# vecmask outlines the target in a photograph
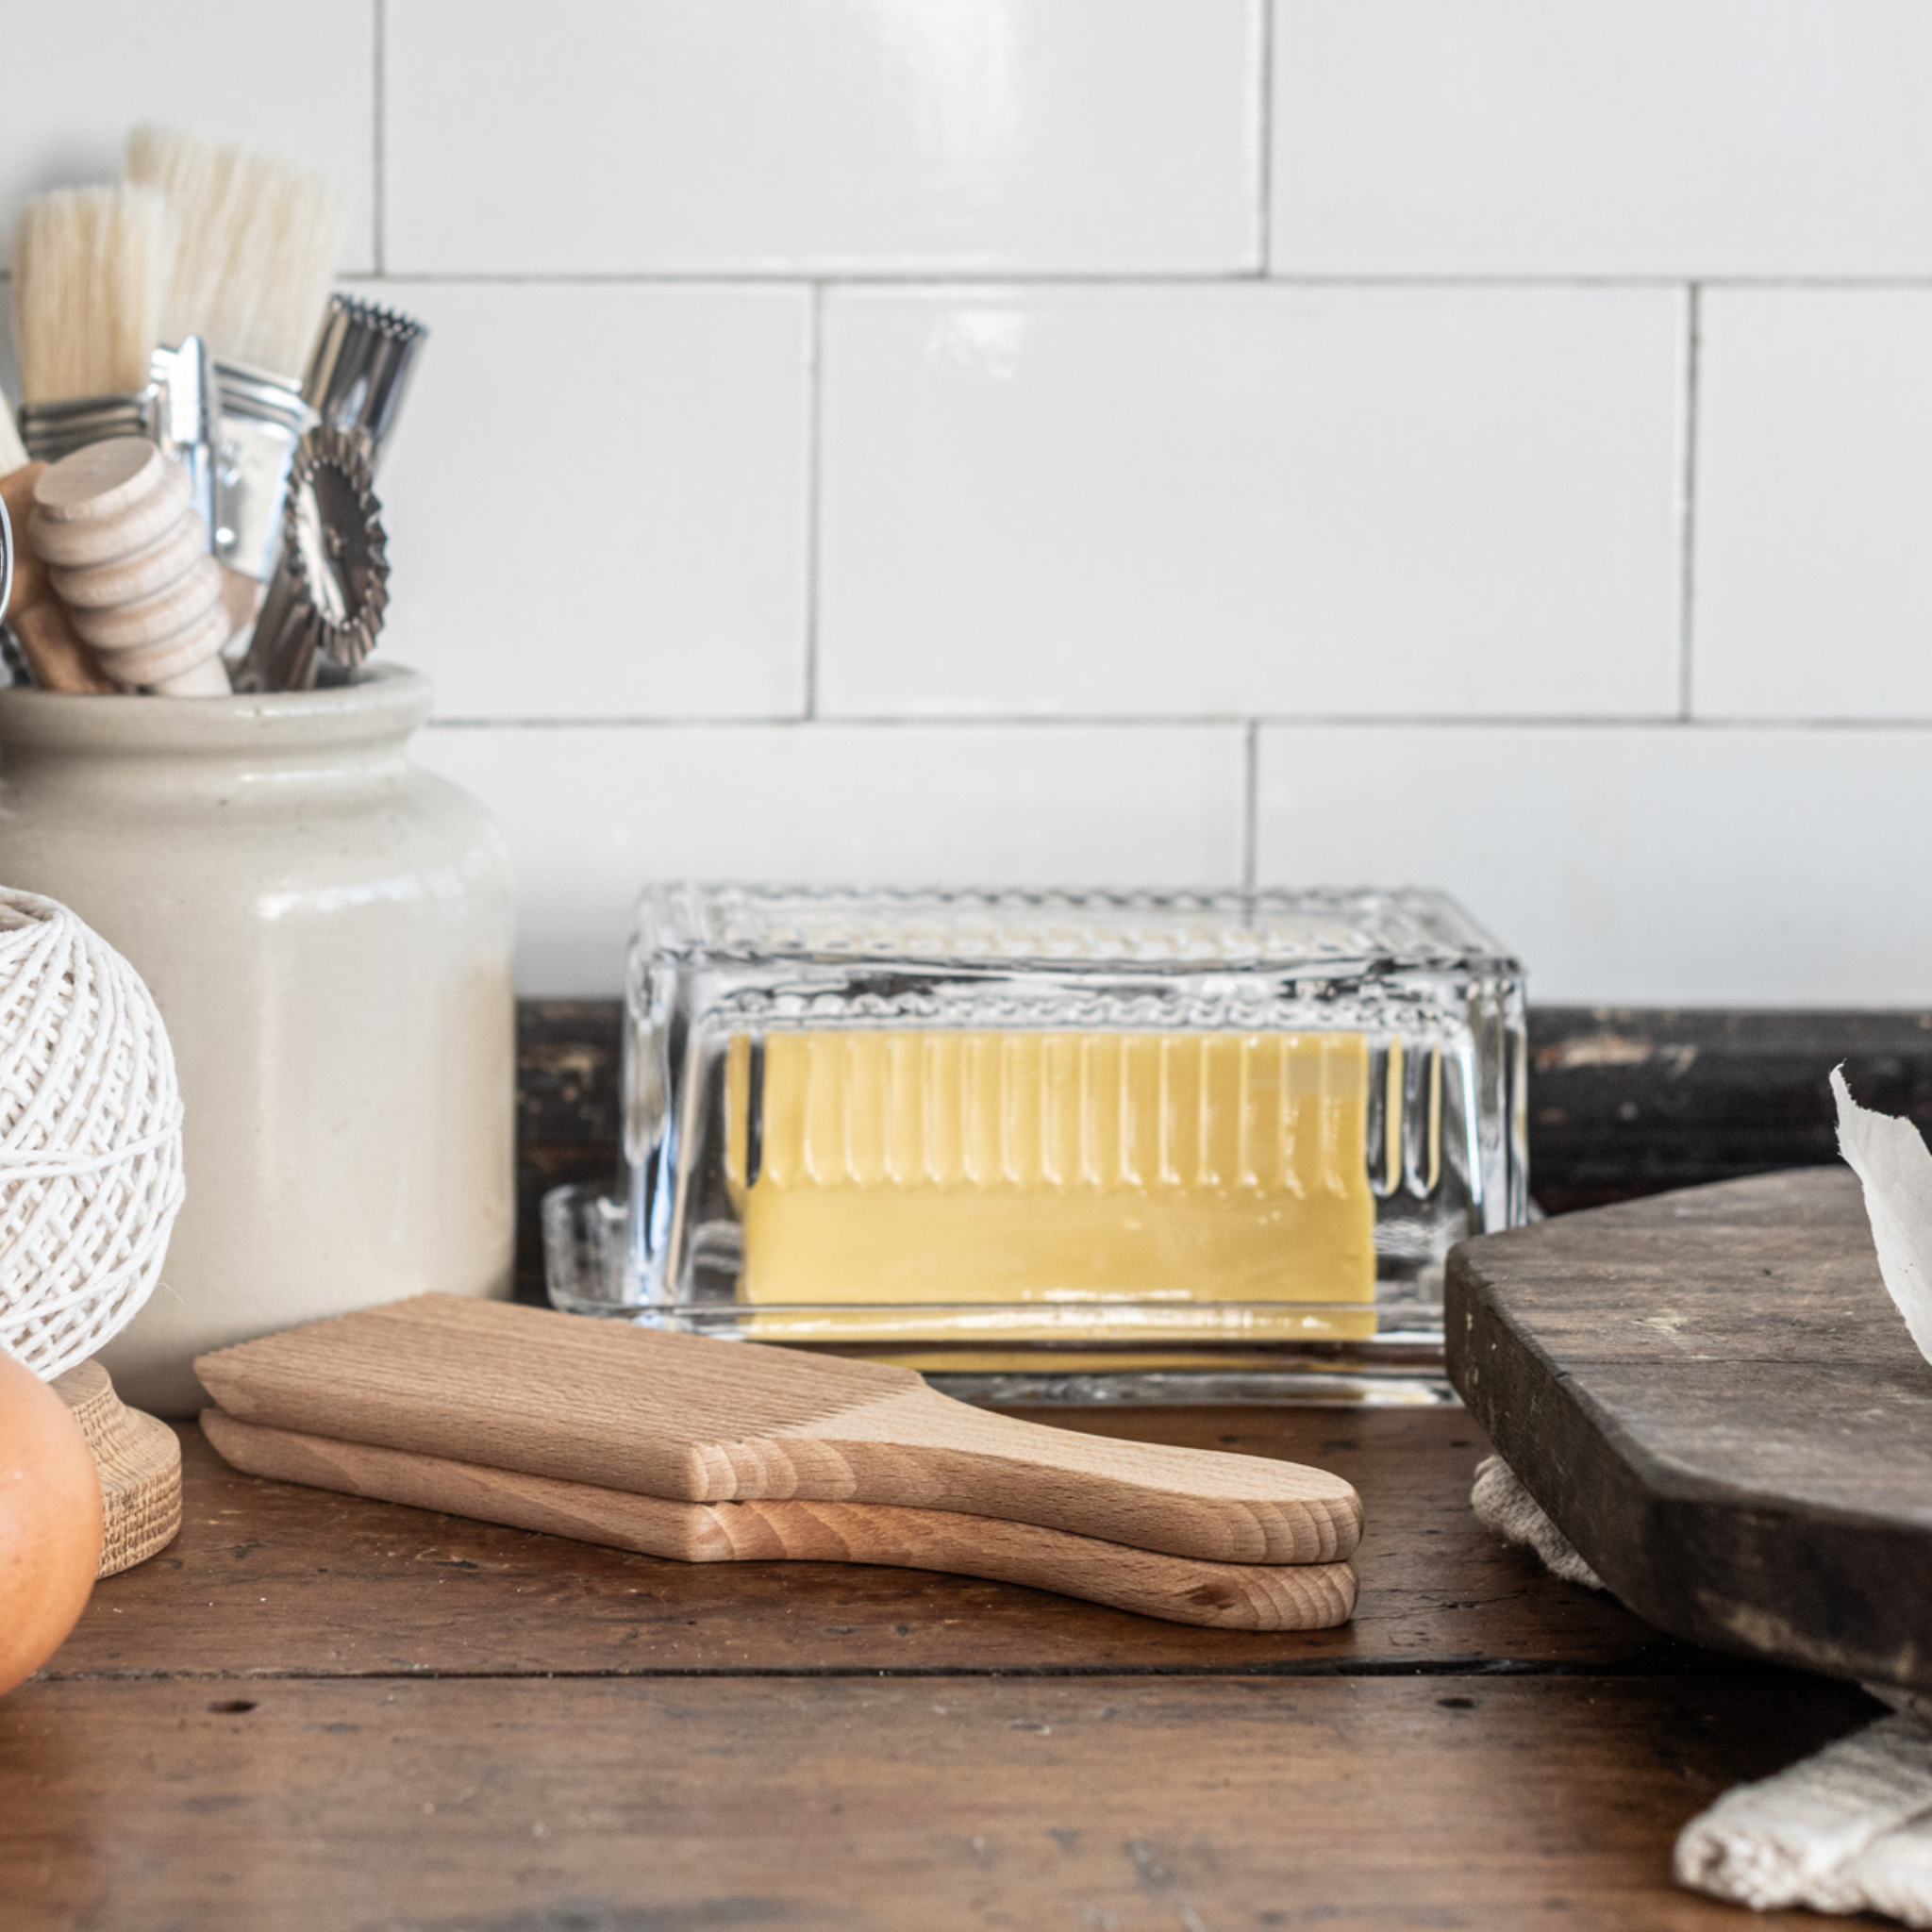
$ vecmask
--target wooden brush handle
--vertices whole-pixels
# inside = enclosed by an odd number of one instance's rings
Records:
[[[123,688],[102,671],[93,653],[74,632],[63,608],[51,597],[22,610],[9,606],[8,621],[28,662],[37,688],[67,693],[114,694]]]
[[[18,640],[39,688],[72,693],[108,694],[121,688],[104,673],[91,650],[77,638],[55,595],[46,565],[28,540],[28,525],[34,484],[48,466],[36,461],[0,478],[0,501],[4,501],[14,536],[14,575],[4,617]]]
[[[1345,1623],[1354,1610],[1356,1577],[1345,1562],[1290,1567],[1212,1563],[1170,1557],[1031,1525],[938,1511],[874,1505],[804,1502],[683,1503],[246,1424],[210,1408],[200,1419],[208,1441],[232,1466],[247,1473],[687,1561],[799,1560],[867,1563],[936,1571],[1025,1585],[1171,1621],[1205,1626],[1258,1631],[1324,1628]]]

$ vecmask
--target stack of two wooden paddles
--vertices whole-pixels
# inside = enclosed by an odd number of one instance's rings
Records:
[[[1320,1470],[1257,1457],[1117,1441],[994,1415],[939,1395],[909,1370],[674,1334],[515,1306],[429,1294],[245,1343],[199,1358],[196,1372],[219,1406],[201,1419],[209,1441],[241,1471],[690,1561],[787,1558],[891,1564],[1020,1583],[1178,1622],[1252,1630],[1320,1628],[1348,1621],[1361,1507],[1349,1484]]]

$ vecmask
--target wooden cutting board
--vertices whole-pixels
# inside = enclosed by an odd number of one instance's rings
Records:
[[[1612,1591],[1632,1609],[1680,1638],[1844,1676],[1932,1690],[1932,1376],[1883,1287],[1856,1176],[1833,1167],[1718,1184],[1582,1212],[1461,1244],[1448,1263],[1446,1324],[1450,1376],[1498,1451]]]

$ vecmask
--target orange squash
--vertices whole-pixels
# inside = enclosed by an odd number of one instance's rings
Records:
[[[94,1460],[79,1424],[58,1394],[20,1363],[0,1352],[0,1694],[13,1688],[47,1661],[66,1638],[89,1598],[102,1557],[104,1504]]]

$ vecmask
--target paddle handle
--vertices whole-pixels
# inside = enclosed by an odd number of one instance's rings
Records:
[[[1346,1559],[1359,1541],[1360,1498],[1345,1480],[1326,1471],[1270,1458],[1120,1441],[987,1412],[916,1386],[790,1432],[710,1446],[697,1453],[694,1493],[713,1501],[738,1497],[848,1499],[1024,1522],[1112,1543],[1216,1562],[1318,1565]]]
[[[681,1503],[243,1423],[211,1408],[201,1423],[212,1446],[233,1466],[247,1473],[687,1561],[763,1560],[839,1561],[939,1571],[1036,1588],[1174,1622],[1218,1628],[1263,1631],[1327,1628],[1345,1623],[1353,1612],[1357,1581],[1346,1562],[1281,1567],[1203,1562],[1115,1545],[1029,1524],[887,1506],[812,1502]]]

